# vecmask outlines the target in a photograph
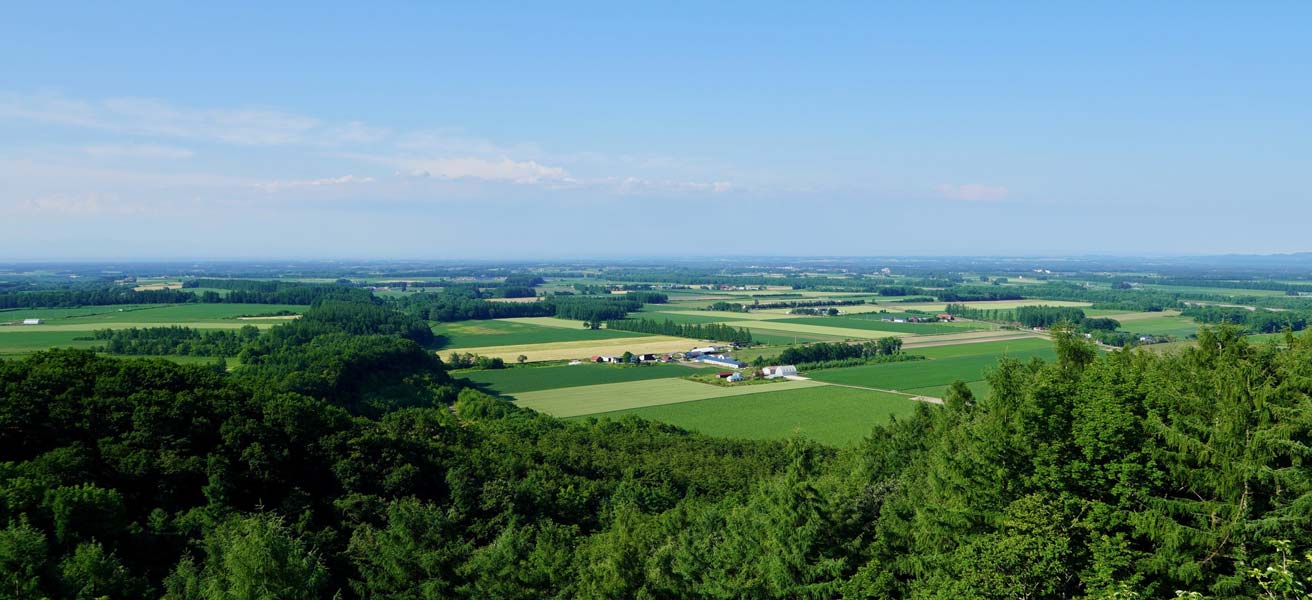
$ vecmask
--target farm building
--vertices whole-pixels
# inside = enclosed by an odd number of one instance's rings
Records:
[[[646,353],[648,354],[640,354],[635,357],[638,361],[646,362],[647,361],[653,361],[658,360],[657,354]]]
[[[709,346],[705,347],[700,347],[689,350],[686,354],[693,357],[703,355],[716,353],[720,351],[720,348],[713,346]]]
[[[943,313],[936,316],[941,321],[953,321],[956,319],[952,314]]]
[[[780,366],[773,366],[765,367],[762,371],[763,375],[769,378],[774,378],[788,376],[794,376],[798,375],[798,371],[794,365],[784,365]]]
[[[728,381],[733,382],[738,382],[743,380],[742,374],[738,372],[733,372],[727,379]]]
[[[730,378],[735,373],[727,371],[725,372],[720,372],[716,373],[717,378],[726,379]]]
[[[43,323],[43,320],[38,318],[31,318],[27,319],[24,319],[22,323],[24,325],[39,325]]]
[[[703,356],[697,359],[701,362],[718,366],[734,368],[743,368],[744,364],[726,356]]]

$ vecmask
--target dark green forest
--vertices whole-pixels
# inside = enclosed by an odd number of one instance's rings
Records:
[[[1001,361],[989,376],[992,394],[975,398],[964,384],[954,385],[943,407],[922,405],[913,416],[874,428],[864,442],[842,451],[806,441],[758,442],[717,439],[638,419],[561,421],[467,387],[423,346],[432,334],[414,312],[373,303],[321,301],[302,317],[246,341],[239,370],[150,359],[115,359],[80,350],[54,350],[0,363],[0,592],[3,598],[1081,598],[1159,598],[1187,589],[1216,598],[1263,597],[1265,580],[1250,573],[1281,565],[1281,548],[1312,549],[1312,337],[1287,337],[1278,345],[1251,344],[1230,327],[1201,331],[1197,345],[1173,354],[1125,351],[1101,354],[1075,333],[1056,332],[1057,361]]]

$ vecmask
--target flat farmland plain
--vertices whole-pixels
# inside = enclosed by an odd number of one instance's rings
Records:
[[[850,445],[869,435],[873,426],[888,422],[890,417],[910,416],[922,404],[903,396],[874,391],[832,386],[819,386],[717,398],[622,410],[593,416],[600,418],[614,418],[631,415],[672,424],[687,429],[719,437],[750,439],[781,439],[798,434],[822,443],[838,446]]]
[[[762,385],[752,385],[737,387],[711,385],[677,378],[658,379],[525,392],[515,395],[516,404],[559,417],[577,416],[659,405],[730,396],[763,393],[766,389],[776,391],[822,386],[823,384],[811,381],[784,381]]]

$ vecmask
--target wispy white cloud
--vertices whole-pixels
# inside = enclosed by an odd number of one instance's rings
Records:
[[[1009,196],[1010,192],[1006,186],[981,184],[976,182],[966,184],[942,184],[935,188],[939,196],[948,199],[969,202],[990,202],[1006,200]]]
[[[516,161],[508,158],[496,159],[470,158],[381,158],[376,160],[394,166],[400,174],[415,177],[430,177],[444,179],[470,179],[528,184],[547,182],[568,182],[573,180],[568,173],[561,168],[544,165],[534,161]]]
[[[253,187],[269,192],[273,192],[291,189],[334,187],[351,185],[372,183],[376,181],[374,177],[360,177],[352,175],[346,175],[337,177],[306,180],[291,180],[273,181],[254,183]]]
[[[324,128],[317,119],[269,109],[195,109],[179,107],[156,99],[142,98],[112,98],[93,102],[67,99],[60,96],[4,93],[0,95],[0,118],[19,119],[126,134],[260,146],[313,142],[317,137],[331,139],[330,133],[335,130]],[[359,134],[349,127],[346,131],[350,136]]]
[[[74,194],[52,194],[18,201],[14,207],[19,214],[42,215],[54,215],[66,217],[86,217],[139,215],[148,212],[148,207],[138,203],[124,202],[117,194],[107,193],[90,192]]]
[[[194,152],[190,149],[172,146],[152,144],[93,144],[81,148],[85,153],[92,156],[104,158],[174,159],[184,159],[194,157]]]
[[[81,148],[82,153],[96,158],[136,159],[142,161],[191,158],[194,151],[169,144],[178,140],[249,147],[286,147],[301,152],[297,160],[320,160],[328,168],[339,169],[343,160],[379,169],[371,175],[302,180],[297,179],[265,181],[248,177],[243,185],[271,192],[375,182],[388,172],[437,181],[485,182],[540,186],[551,189],[596,189],[625,194],[659,193],[682,194],[718,193],[736,189],[736,185],[703,169],[688,168],[687,163],[668,157],[607,156],[597,153],[552,154],[530,143],[504,144],[445,130],[421,130],[397,132],[360,122],[328,123],[313,117],[265,108],[190,108],[151,98],[71,99],[55,94],[24,94],[0,92],[0,118],[86,129],[142,138],[140,142],[88,145]],[[125,172],[134,178],[148,169]]]

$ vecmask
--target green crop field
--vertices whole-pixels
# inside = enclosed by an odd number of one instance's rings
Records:
[[[754,337],[759,330],[762,334],[772,334],[790,338],[794,335],[810,334],[845,339],[873,339],[889,336],[907,336],[912,334],[897,332],[880,331],[868,329],[839,327],[796,322],[800,319],[785,319],[787,320],[729,321],[724,324],[735,327],[746,327],[752,330]]]
[[[566,366],[538,367],[475,371],[453,374],[483,385],[497,393],[511,395],[524,392],[654,379],[675,378],[697,373],[702,369],[673,364],[633,365],[627,366],[585,363],[580,365]]]
[[[819,335],[811,333],[791,332],[783,332],[752,327],[748,327],[754,342],[763,344],[778,345],[785,345],[802,344],[816,342],[839,342],[848,339],[842,336],[834,335]]]
[[[1053,348],[1053,344],[1048,338],[1032,337],[990,342],[968,343],[907,349],[905,353],[925,356],[934,359],[981,355],[992,355],[1000,357],[1006,355],[1015,355],[1022,352],[1049,349]]]
[[[581,327],[573,328],[540,325],[535,323],[518,322],[510,320],[478,320],[449,323],[440,323],[433,326],[433,332],[446,338],[445,348],[468,348],[494,346],[501,346],[638,337],[644,334],[602,329],[592,330]]]
[[[782,381],[766,385],[722,386],[700,383],[678,378],[668,378],[525,392],[516,395],[516,404],[559,417],[577,416],[635,408],[729,396],[759,393],[769,390],[783,390],[819,386],[824,384],[808,381]]]
[[[100,342],[86,339],[92,335],[87,331],[39,331],[23,330],[18,327],[1,327],[0,332],[0,357],[15,355],[24,355],[56,347],[89,348],[99,346]]]
[[[189,304],[95,306],[80,308],[58,308],[18,309],[0,312],[0,321],[6,322],[31,318],[45,319],[47,325],[86,325],[88,329],[95,329],[99,326],[125,323],[138,324],[173,324],[199,327],[203,324],[221,324],[231,326],[270,324],[267,320],[242,321],[237,317],[275,313],[281,311],[302,312],[309,307],[297,305],[248,304]]]
[[[703,314],[690,314],[686,311],[678,312],[665,312],[655,309],[650,304],[641,311],[628,315],[633,319],[647,319],[659,321],[669,320],[678,323],[691,323],[695,324],[714,323],[735,320],[736,313],[716,312],[707,312]]]
[[[859,316],[813,317],[792,318],[785,322],[849,329],[856,329],[896,333],[906,333],[928,335],[961,332],[989,328],[985,326],[973,323],[900,323],[880,321],[879,313],[868,313]],[[886,315],[881,318],[893,318]]]
[[[901,396],[873,391],[831,386],[823,386],[718,398],[617,411],[594,416],[602,418],[613,418],[630,415],[667,423],[713,436],[754,439],[783,439],[796,434],[824,443],[836,446],[850,445],[868,435],[873,426],[888,422],[890,416],[903,417],[912,414],[920,403]]]
[[[969,382],[981,380],[989,369],[995,367],[1001,355],[995,354],[982,354],[906,362],[880,364],[815,371],[806,375],[818,381],[904,391],[908,390],[949,384],[957,380]],[[1049,359],[1055,355],[1051,349],[1035,349],[1010,353],[1010,357],[1025,361],[1033,357]]]
[[[1183,338],[1196,333],[1200,325],[1191,318],[1180,316],[1160,316],[1126,321],[1122,322],[1121,330],[1140,334],[1167,335],[1178,338]]]

